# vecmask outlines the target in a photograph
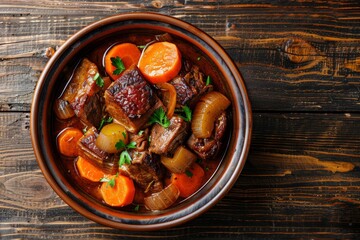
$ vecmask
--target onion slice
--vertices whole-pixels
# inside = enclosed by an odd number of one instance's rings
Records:
[[[117,149],[115,144],[121,140],[126,145],[128,142],[128,138],[126,130],[122,125],[115,123],[111,123],[106,125],[105,125],[101,130],[97,138],[95,143],[98,148],[108,153],[116,153],[124,149]]]
[[[161,156],[161,161],[162,163],[170,172],[175,173],[184,173],[192,164],[197,158],[197,156],[193,153],[184,147],[183,146],[179,146],[176,150],[172,159],[164,156]]]
[[[198,138],[209,138],[212,134],[217,117],[229,106],[231,102],[221,93],[216,91],[213,91],[208,93],[201,97],[194,110],[193,119],[191,127],[194,135]]]
[[[75,113],[68,101],[61,99],[56,99],[54,105],[54,111],[57,117],[58,118],[62,120],[68,119],[74,116],[75,114]]]
[[[151,210],[163,210],[171,206],[178,199],[180,192],[178,188],[178,187],[173,184],[170,184],[160,192],[154,193],[148,197],[144,198],[144,202],[146,207]]]
[[[159,83],[155,85],[163,92],[163,102],[165,103],[167,110],[167,116],[170,120],[171,119],[174,113],[176,105],[177,95],[175,87],[172,84],[168,83],[164,82],[166,83]]]

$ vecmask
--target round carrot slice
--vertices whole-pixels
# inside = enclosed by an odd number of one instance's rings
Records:
[[[76,162],[77,169],[81,177],[85,178],[93,182],[99,182],[101,178],[105,177],[105,173],[100,169],[93,164],[88,160],[80,156],[79,156]]]
[[[117,45],[116,45],[110,49],[107,53],[105,57],[105,69],[108,75],[114,80],[118,79],[123,71],[133,65],[138,63],[141,53],[137,46],[131,43],[122,43]],[[124,69],[121,69],[121,64],[123,64]]]
[[[201,166],[196,163],[193,163],[191,167],[184,173],[172,173],[170,182],[171,181],[175,186],[177,186],[180,192],[180,196],[184,198],[188,197],[194,193],[202,186],[204,178],[205,173]]]
[[[100,190],[102,196],[105,203],[111,206],[122,207],[128,205],[132,203],[135,195],[135,187],[132,179],[122,175],[117,175],[119,176],[113,176],[108,178],[111,179],[115,178],[114,180],[114,184],[112,185],[107,182],[105,182],[101,185]]]
[[[147,47],[143,53],[139,61],[138,66],[140,70],[147,80],[154,84],[166,82],[174,78],[179,72],[181,68],[181,56],[180,52],[175,44],[167,42],[157,42]]]
[[[83,135],[83,133],[78,129],[73,127],[69,127],[64,130],[58,135],[57,140],[58,148],[60,153],[65,156],[70,157],[76,157],[78,154],[77,142]]]

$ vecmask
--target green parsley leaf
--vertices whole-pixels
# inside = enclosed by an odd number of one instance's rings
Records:
[[[102,177],[102,179],[101,177],[99,181],[102,182],[109,182],[109,179],[105,177]]]
[[[88,129],[87,128],[87,126],[82,129],[83,134],[87,134],[86,133]]]
[[[115,177],[111,179],[110,179],[108,183],[111,187],[114,187],[115,185]]]
[[[118,150],[123,149],[121,148],[126,148],[126,144],[122,141],[124,140],[120,140],[115,144],[115,148]]]
[[[119,166],[122,166],[124,164],[131,164],[132,159],[128,151],[126,150],[131,149],[135,149],[136,147],[136,142],[130,142],[130,143],[126,145],[123,141],[124,140],[119,140],[115,145],[116,149],[119,150],[124,148],[125,150],[122,151],[120,155],[119,164]],[[126,134],[125,135],[126,137]]]
[[[139,204],[135,206],[134,211],[137,211],[135,212],[139,211],[140,205]]]
[[[139,136],[143,135],[144,131],[145,130],[141,130],[138,132],[138,136]]]
[[[201,57],[199,56],[197,59],[197,61],[200,61]]]
[[[124,138],[125,139],[126,139],[126,135],[127,137],[126,132],[122,132],[122,134]]]
[[[167,117],[165,112],[163,108],[160,108],[156,109],[150,118],[149,124],[157,123],[166,128],[168,128],[170,125],[170,121]]]
[[[125,147],[128,149],[135,149],[136,147],[136,142],[131,142]]]
[[[136,142],[130,142],[130,143],[126,145],[123,140],[119,140],[115,145],[116,149],[119,150],[123,148],[128,149],[132,149],[136,148]]]
[[[191,178],[193,175],[193,174],[190,170],[186,170],[185,173],[187,176]]]
[[[191,109],[187,106],[186,105],[182,107],[182,111],[180,111],[186,115],[184,116],[180,115],[181,118],[188,122],[191,122],[192,117],[192,113]]]
[[[118,174],[117,172],[116,176],[110,179],[106,177],[100,178],[100,182],[108,182],[106,183],[112,187],[116,186],[115,185],[115,180],[118,175]]]
[[[110,58],[112,65],[116,68],[113,72],[114,75],[118,75],[124,71],[125,69],[124,63],[123,62],[120,57],[117,56],[115,57]]]
[[[124,164],[131,164],[131,162],[132,160],[130,155],[128,151],[126,150],[125,150],[121,152],[119,162],[119,166],[122,166]]]
[[[145,45],[141,45],[137,46],[139,49],[143,49],[147,46]]]
[[[196,163],[201,163],[202,161],[202,159],[198,158],[196,159]]]
[[[111,123],[113,120],[113,118],[111,117],[106,118],[104,115],[100,123],[98,130],[100,131],[106,122],[107,123]]]
[[[206,83],[206,87],[207,86],[211,84],[212,82],[210,77],[208,74],[206,81],[205,85]]]
[[[96,85],[100,86],[98,87],[103,87],[104,85],[104,81],[101,77],[99,73],[97,72],[94,77],[94,78]]]

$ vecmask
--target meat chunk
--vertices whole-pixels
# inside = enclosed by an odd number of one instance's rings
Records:
[[[205,93],[213,89],[213,85],[206,85],[205,80],[205,75],[201,72],[199,67],[190,63],[190,62],[184,59],[182,69],[179,75],[170,81],[169,83],[174,86],[177,94],[177,105],[181,106],[187,104],[191,106],[197,102],[200,97]]]
[[[151,130],[149,151],[161,155],[172,156],[175,150],[184,140],[188,136],[190,124],[181,118],[177,116],[173,116],[170,121],[170,124],[168,128],[165,128],[158,124],[155,124]]]
[[[149,130],[147,127],[146,129],[136,134],[129,134],[129,138],[130,138],[129,142],[135,142],[136,144],[136,146],[135,151],[140,152],[145,151],[148,149],[149,143]]]
[[[197,92],[195,93],[200,93],[205,86],[206,86],[205,81],[205,76],[200,70],[198,66],[194,65],[193,65],[190,70],[184,77],[185,81],[194,89],[192,90]]]
[[[106,173],[112,174],[116,173],[118,165],[117,162],[118,156],[113,155],[105,152],[98,148],[95,143],[98,133],[95,127],[91,127],[78,142],[77,144],[80,156],[85,158],[89,160],[97,166],[105,170]]]
[[[151,154],[148,150],[148,145],[149,131],[150,130],[146,129],[138,134],[129,134],[130,142],[136,142],[136,148],[129,150],[132,160],[131,164],[123,164],[119,169],[122,173],[128,176],[134,180],[145,192],[157,192],[162,190],[163,185],[161,180],[163,176],[163,168],[159,160],[156,156]]]
[[[137,67],[133,66],[124,72],[120,78],[111,84],[105,92],[105,99],[106,109],[109,114],[126,128],[129,132],[135,133],[146,123],[156,108],[164,106],[154,93],[152,88],[146,81]]]
[[[217,119],[215,123],[214,132],[214,139],[220,141],[223,137],[224,136],[227,124],[227,116],[226,112],[222,112],[218,118]]]
[[[188,147],[196,153],[200,158],[205,159],[210,159],[216,155],[220,147],[220,141],[218,141],[212,138],[205,138],[207,139],[201,138],[197,138],[192,134],[188,140],[187,143]]]
[[[103,106],[100,94],[98,94],[101,89],[96,83],[94,79],[95,75],[98,73],[98,69],[96,65],[85,58],[81,62],[79,66],[77,67],[75,72],[62,97],[63,100],[68,101],[74,110],[75,114],[86,124],[91,126],[98,126],[101,120],[103,111]]]
[[[210,159],[214,157],[219,152],[221,145],[221,140],[225,132],[227,119],[226,112],[223,112],[218,118],[215,123],[214,131],[212,136],[209,138],[197,138],[192,134],[188,140],[187,143],[188,147],[196,153],[200,158],[205,159]]]
[[[176,98],[177,104],[181,105],[185,105],[189,100],[193,98],[196,93],[193,90],[186,82],[182,77],[178,76],[168,82],[173,85],[175,89],[177,94]]]
[[[121,173],[126,175],[133,179],[144,191],[146,193],[151,193],[160,191],[164,188],[161,180],[163,176],[163,168],[156,156],[151,154],[147,151],[139,152],[132,150],[130,153],[132,160],[131,164],[123,164],[119,169]]]

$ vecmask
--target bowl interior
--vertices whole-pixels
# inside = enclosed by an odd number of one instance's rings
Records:
[[[76,210],[85,216],[97,222],[113,227],[131,230],[153,230],[173,226],[193,218],[200,214],[220,200],[236,181],[245,163],[247,153],[249,146],[251,130],[251,116],[250,107],[245,88],[237,68],[222,48],[211,38],[203,32],[189,24],[177,19],[161,15],[148,13],[128,14],[111,17],[90,25],[73,36],[60,48],[47,64],[39,80],[34,96],[31,117],[31,132],[34,149],[40,167],[44,175],[52,187],[63,200]],[[222,162],[206,185],[194,195],[178,204],[166,210],[154,212],[136,212],[125,209],[116,209],[108,207],[89,195],[78,186],[67,170],[70,166],[64,166],[60,160],[56,148],[55,139],[57,132],[53,124],[55,118],[52,109],[53,102],[60,95],[76,66],[82,58],[87,57],[99,66],[103,66],[103,53],[115,43],[124,42],[134,42],[138,38],[145,42],[156,34],[170,33],[183,55],[199,65],[202,71],[212,76],[216,89],[225,94],[231,101],[231,123],[223,145]]]

